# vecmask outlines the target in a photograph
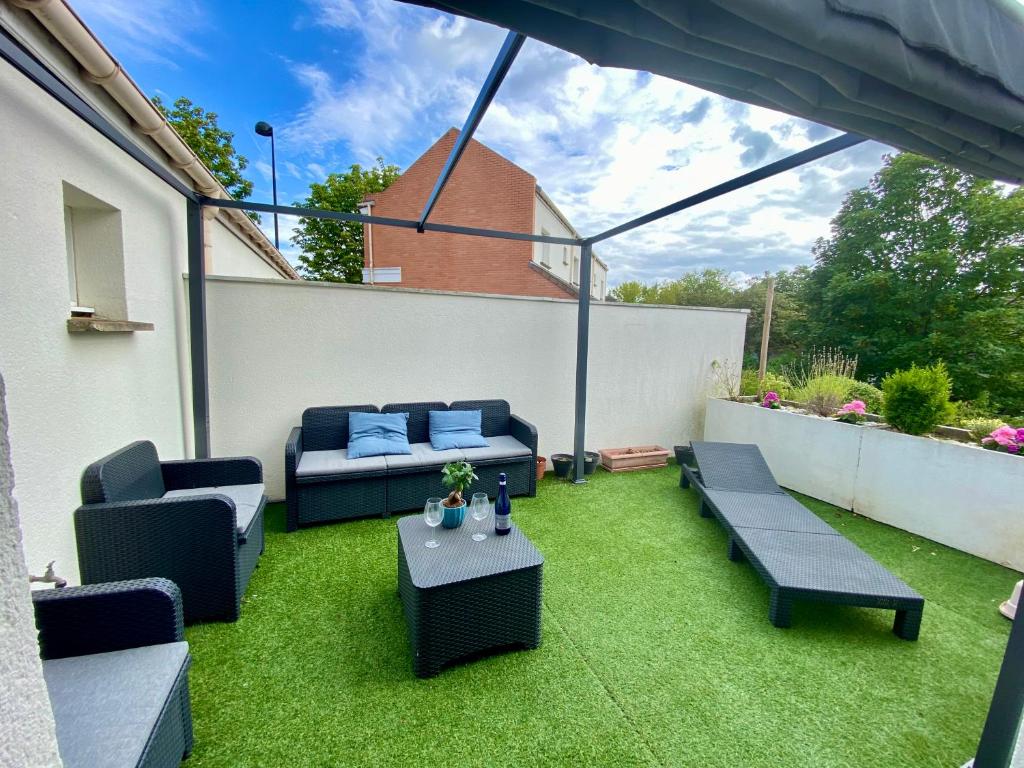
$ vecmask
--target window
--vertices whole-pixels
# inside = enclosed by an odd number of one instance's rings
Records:
[[[121,212],[108,204],[64,182],[63,190],[69,297],[71,307],[92,312],[96,317],[115,320],[127,320],[127,306],[125,290],[124,259]]]
[[[574,254],[572,258],[571,281],[573,285],[579,285],[580,263],[580,259],[578,255]]]
[[[569,255],[570,247],[565,245],[562,246],[563,256],[563,265],[569,265],[570,261],[569,260]]]
[[[551,251],[551,244],[546,242],[541,244],[541,265],[550,269],[551,263],[550,253]],[[550,232],[547,230],[542,228],[541,233],[544,236],[550,236]]]
[[[362,272],[364,285],[372,282],[376,284],[383,283],[401,283],[401,267],[374,267],[371,274],[371,270],[367,268],[363,268]]]

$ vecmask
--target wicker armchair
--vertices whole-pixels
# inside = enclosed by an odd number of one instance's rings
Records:
[[[176,585],[165,579],[148,579],[32,592],[44,674],[54,714],[59,749],[65,768],[84,768],[101,765],[117,768],[174,768],[192,751],[193,738],[187,674],[191,660],[184,640],[181,595]]]
[[[81,488],[83,505],[74,513],[80,572],[84,584],[163,576],[175,582],[181,590],[185,622],[238,619],[241,599],[264,547],[263,519],[265,504],[261,463],[252,457],[160,462],[153,443],[141,441],[129,445],[90,465],[83,474]]]

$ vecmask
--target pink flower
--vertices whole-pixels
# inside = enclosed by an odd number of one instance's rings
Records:
[[[860,400],[854,400],[843,405],[839,411],[841,414],[848,413],[854,413],[860,415],[864,415],[866,412],[866,404]]]
[[[767,408],[777,409],[781,407],[779,395],[775,391],[770,391],[765,393],[761,406]]]

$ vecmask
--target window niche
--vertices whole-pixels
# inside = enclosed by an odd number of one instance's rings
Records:
[[[133,322],[128,317],[125,285],[124,252],[121,210],[65,182],[63,188],[64,223],[66,244],[69,303],[72,317],[68,321],[69,332],[152,330],[152,324]]]

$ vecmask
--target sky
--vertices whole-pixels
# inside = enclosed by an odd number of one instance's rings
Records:
[[[451,126],[461,127],[506,33],[500,28],[389,0],[150,0],[144,4],[113,0],[74,0],[73,7],[146,93],[169,102],[182,95],[218,115],[220,127],[235,133],[234,147],[251,162],[245,173],[254,183],[253,201],[271,202],[270,141],[252,132],[256,121],[267,120],[275,127],[279,203],[292,204],[305,198],[309,185],[356,163],[373,164],[378,156],[405,169]],[[595,233],[839,134],[833,129],[739,102],[648,73],[594,66],[571,54],[528,39],[474,137],[530,172],[582,235]],[[866,183],[892,148],[868,142],[602,243],[595,250],[609,266],[609,283],[673,279],[692,269],[722,268],[738,279],[811,262],[814,240],[829,235],[829,223],[847,192]],[[281,217],[281,250],[295,264],[299,253],[286,241],[296,221]],[[273,238],[272,217],[263,215],[263,228]]]

